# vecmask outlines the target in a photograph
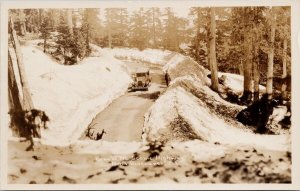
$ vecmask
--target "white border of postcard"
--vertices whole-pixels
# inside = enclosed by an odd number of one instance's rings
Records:
[[[92,1],[36,1],[6,0],[1,2],[1,73],[0,78],[1,82],[1,86],[0,90],[1,94],[1,118],[0,116],[1,125],[1,189],[8,190],[68,190],[86,190],[91,189],[95,190],[104,189],[120,189],[124,190],[139,189],[165,189],[170,190],[185,189],[195,189],[199,190],[204,189],[228,189],[232,190],[243,189],[270,189],[277,190],[300,189],[300,117],[297,116],[300,108],[300,64],[299,60],[300,52],[299,46],[300,42],[300,1],[298,0],[248,0],[209,0],[187,1],[152,1],[148,0],[144,1],[110,1],[106,0]],[[292,115],[292,184],[77,184],[73,185],[61,184],[56,184],[52,185],[46,184],[39,184],[35,185],[27,184],[7,184],[7,177],[7,120],[7,84],[7,43],[8,35],[7,30],[8,9],[17,8],[78,8],[82,7],[87,8],[126,7],[153,7],[151,6],[168,7],[184,7],[198,6],[205,7],[209,6],[222,7],[245,6],[291,6],[291,18],[292,36],[291,40],[292,52]]]

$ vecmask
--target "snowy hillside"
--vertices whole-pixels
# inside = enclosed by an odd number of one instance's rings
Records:
[[[83,132],[94,116],[103,109],[116,98],[125,92],[131,80],[123,63],[110,56],[102,55],[99,57],[90,57],[83,60],[78,65],[68,66],[61,65],[55,62],[51,57],[44,54],[35,44],[37,42],[31,42],[23,46],[22,50],[24,57],[25,67],[35,108],[43,110],[49,115],[50,119],[49,129],[43,132],[43,142],[50,144],[68,144],[72,141],[76,140]]]

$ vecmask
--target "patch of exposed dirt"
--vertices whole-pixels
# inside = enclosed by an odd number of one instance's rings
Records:
[[[171,122],[170,125],[173,136],[172,138],[173,138],[176,140],[183,141],[188,140],[199,139],[199,137],[194,131],[188,123],[179,115],[178,117],[174,119],[175,120]]]

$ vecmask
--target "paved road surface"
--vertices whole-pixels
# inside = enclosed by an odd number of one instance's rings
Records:
[[[103,111],[99,113],[91,123],[89,127],[92,127],[93,136],[95,137],[98,131],[100,134],[103,129],[108,133],[103,135],[102,140],[111,141],[140,141],[141,139],[143,123],[144,123],[144,115],[152,104],[154,103],[154,100],[150,98],[151,94],[156,91],[162,91],[166,88],[166,84],[164,80],[164,74],[161,67],[155,66],[150,66],[150,75],[152,78],[152,82],[150,87],[148,91],[143,91],[129,92],[122,96],[117,99],[112,103]],[[130,62],[125,62],[131,72],[135,70],[137,66],[148,66],[144,63]],[[82,135],[82,139],[87,139],[86,135]]]

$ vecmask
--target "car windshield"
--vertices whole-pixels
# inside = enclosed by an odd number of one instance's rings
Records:
[[[146,76],[146,73],[136,73],[137,78],[138,77],[141,77]]]

